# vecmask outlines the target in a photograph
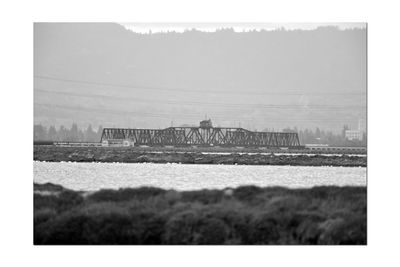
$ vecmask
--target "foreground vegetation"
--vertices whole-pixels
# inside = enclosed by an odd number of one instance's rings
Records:
[[[309,189],[290,189],[279,187],[260,188],[253,186],[243,186],[235,189],[190,191],[182,192],[148,187],[113,190],[102,190],[90,193],[67,190],[60,186],[51,184],[34,184],[34,244],[41,244],[339,244],[366,244],[367,204],[365,187],[316,187]]]

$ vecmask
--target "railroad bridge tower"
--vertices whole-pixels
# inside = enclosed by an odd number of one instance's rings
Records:
[[[209,120],[204,120],[200,121],[200,125],[199,130],[200,128],[200,134],[203,139],[208,145],[213,146],[212,140],[210,140],[210,136],[212,135],[212,124],[211,119],[207,119]],[[207,142],[208,139],[211,142]]]

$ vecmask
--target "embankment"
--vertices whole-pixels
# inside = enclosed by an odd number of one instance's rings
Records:
[[[308,189],[290,189],[279,187],[261,188],[253,186],[244,186],[233,189],[217,190],[184,191],[166,190],[148,187],[113,190],[102,190],[94,192],[75,192],[56,185],[48,184],[40,185],[34,184],[34,241],[35,245],[48,244],[187,244],[249,244],[329,244],[333,245],[348,244],[367,244],[367,203],[365,187],[316,187]]]
[[[63,161],[86,162],[113,162],[136,163],[150,162],[153,163],[171,163],[194,164],[218,164],[261,165],[281,165],[304,166],[322,166],[367,167],[367,158],[363,157],[349,156],[344,154],[340,156],[314,155],[289,155],[281,154],[279,155],[258,153],[254,154],[230,153],[232,154],[206,154],[198,152],[163,152],[159,153],[152,151],[140,151],[129,148],[78,147],[37,146],[34,146],[34,160],[40,161],[59,162]]]

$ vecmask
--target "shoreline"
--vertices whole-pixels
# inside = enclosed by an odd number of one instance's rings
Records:
[[[104,162],[111,163],[115,162],[126,163],[166,163],[189,164],[253,165],[300,166],[318,166],[367,167],[367,157],[363,156],[359,157],[351,155],[321,155],[317,154],[313,155],[304,154],[296,155],[286,155],[280,152],[279,155],[262,153],[242,153],[234,152],[230,154],[204,154],[197,151],[189,152],[170,152],[140,151],[130,148],[72,147],[40,146],[34,146],[34,161],[57,162]]]
[[[66,145],[57,145],[56,147],[77,148],[75,147],[88,148],[113,149],[128,149],[139,152],[154,152],[163,153],[178,152],[182,153],[185,152],[216,153],[246,153],[244,154],[263,153],[288,154],[344,154],[348,155],[355,154],[366,156],[367,152],[366,147],[324,147],[317,149],[301,149],[293,148],[289,149],[246,147],[223,147],[219,146],[211,147],[203,147],[199,146],[193,147],[184,147],[162,146],[150,147],[152,146],[133,146],[129,147],[117,146],[102,146],[97,142],[95,146],[91,146],[92,143],[73,143],[69,146],[67,141]],[[54,142],[43,144],[38,143],[40,142],[34,142],[34,146],[50,147],[54,147]],[[75,145],[80,144],[82,145]]]

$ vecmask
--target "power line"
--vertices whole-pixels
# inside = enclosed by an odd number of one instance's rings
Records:
[[[111,109],[103,109],[87,107],[46,104],[34,103],[35,108],[40,106],[53,109],[57,108],[60,109],[86,112],[90,112],[92,115],[94,111],[96,114],[101,113],[109,115],[117,115],[123,117],[130,115],[145,117],[158,118],[168,119],[175,118],[181,118],[200,119],[200,116],[198,114],[184,113],[175,114],[167,113],[157,113],[137,111],[126,111]],[[304,119],[288,118],[290,119],[268,120],[270,122],[278,122],[282,123],[289,122],[314,122],[335,123],[343,123],[352,121],[355,119],[338,119],[326,121],[326,118]],[[236,116],[234,115],[230,116],[214,114],[213,113],[212,118],[220,119],[221,120],[225,119],[234,120],[253,121],[255,120],[254,116],[250,115],[246,115]]]
[[[35,88],[36,91],[44,93],[71,96],[77,97],[98,98],[109,100],[110,99],[114,99],[126,101],[151,102],[164,104],[183,105],[195,105],[214,106],[218,107],[241,108],[252,108],[250,109],[259,108],[286,109],[296,109],[300,108],[305,109],[311,109],[334,110],[346,108],[366,108],[365,106],[353,105],[294,105],[289,104],[289,105],[263,104],[249,104],[227,103],[206,102],[192,101],[174,101],[168,100],[146,99],[141,98],[131,97],[109,96],[100,94],[80,94],[69,92],[58,92]]]
[[[141,89],[161,91],[171,91],[187,93],[198,93],[225,94],[248,95],[291,95],[295,96],[308,95],[318,95],[322,96],[333,95],[359,95],[363,96],[366,93],[357,93],[353,92],[341,93],[327,93],[315,92],[311,93],[293,92],[262,92],[264,93],[256,92],[236,92],[232,91],[228,92],[227,91],[209,90],[200,90],[184,88],[172,88],[166,87],[148,86],[126,85],[117,84],[100,82],[79,80],[54,77],[42,75],[34,75],[34,78],[40,79],[51,80],[62,82],[65,82],[83,84],[101,86],[107,86],[119,88],[132,89]]]

